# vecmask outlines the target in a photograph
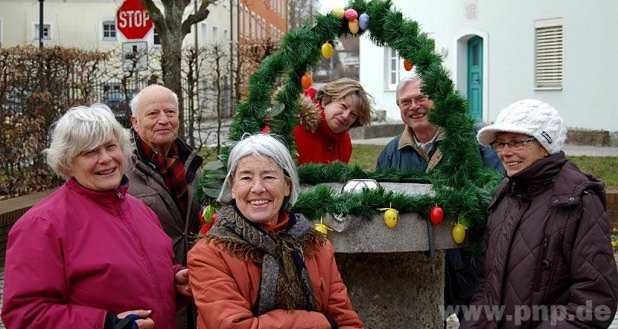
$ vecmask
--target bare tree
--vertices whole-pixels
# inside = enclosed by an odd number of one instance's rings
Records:
[[[183,66],[184,70],[183,75],[185,78],[184,90],[187,97],[185,104],[185,109],[188,115],[186,119],[187,135],[187,142],[194,148],[196,144],[195,137],[195,128],[196,116],[199,116],[198,96],[199,85],[197,69],[199,65],[199,51],[194,48],[186,48],[183,52],[184,65]],[[199,124],[197,129],[199,132]]]
[[[156,5],[154,0],[143,0],[145,6],[149,13],[160,36],[162,53],[161,64],[164,84],[178,95],[179,101],[179,106],[180,122],[184,123],[183,107],[184,103],[183,98],[181,78],[182,46],[184,38],[191,30],[192,25],[204,20],[208,17],[209,13],[208,6],[217,2],[214,0],[199,0],[200,3],[199,8],[189,15],[183,21],[183,16],[187,7],[192,3],[192,0],[160,0],[163,7],[163,11]],[[181,123],[179,134],[184,136],[184,127]]]
[[[308,21],[312,22],[320,6],[320,0],[288,0],[288,25],[289,29],[293,29],[298,27],[302,25]]]
[[[216,134],[217,138],[217,144],[216,148],[217,154],[220,152],[221,144],[221,129],[223,117],[223,98],[225,91],[220,83],[225,79],[226,79],[228,66],[224,64],[227,59],[225,52],[221,46],[215,45],[212,49],[211,56],[209,56],[212,60],[212,64],[214,65],[213,70],[210,75],[211,80],[215,83],[216,103],[217,130]]]

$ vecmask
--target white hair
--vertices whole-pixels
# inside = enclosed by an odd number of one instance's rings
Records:
[[[399,95],[401,92],[401,90],[411,83],[418,82],[422,85],[422,79],[417,75],[411,77],[400,80],[398,83],[395,96],[396,104],[399,105]]]
[[[218,199],[219,202],[228,203],[232,202],[232,181],[239,162],[243,158],[247,156],[252,156],[267,157],[271,159],[282,169],[284,173],[291,181],[291,189],[290,194],[282,208],[290,210],[298,198],[299,184],[298,176],[295,164],[286,146],[276,138],[269,134],[259,134],[249,135],[243,138],[232,148],[228,160],[228,172],[220,192]]]
[[[128,157],[132,155],[133,148],[128,130],[122,127],[115,118],[110,108],[104,104],[94,104],[89,107],[85,106],[74,107],[70,109],[52,126],[51,140],[50,147],[43,151],[46,155],[47,163],[56,174],[64,179],[68,179],[68,173],[72,166],[73,161],[80,153],[92,150],[115,137],[128,163]]]
[[[132,98],[129,104],[131,111],[133,117],[136,117],[138,113],[139,109],[139,105],[140,97],[144,89],[148,88],[146,87],[139,92],[135,95]],[[179,104],[178,101],[178,97],[176,93],[169,89],[163,86],[160,86],[167,89],[171,95],[177,108],[178,108]]]

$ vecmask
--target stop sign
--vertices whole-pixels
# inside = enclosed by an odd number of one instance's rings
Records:
[[[117,30],[121,32],[125,37],[127,39],[141,39],[152,29],[153,25],[152,21],[141,0],[125,0],[122,5],[118,9],[116,15],[116,24]]]

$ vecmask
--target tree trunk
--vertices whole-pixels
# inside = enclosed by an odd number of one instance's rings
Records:
[[[179,136],[184,137],[184,109],[184,104],[181,77],[182,49],[182,42],[185,35],[183,34],[179,25],[173,26],[168,25],[167,38],[161,38],[162,61],[163,81],[165,86],[173,91],[178,96],[179,116],[180,127],[179,128]]]
[[[163,12],[156,6],[153,0],[142,0],[151,17],[159,33],[162,53],[161,60],[161,65],[164,85],[177,94],[179,106],[179,136],[185,138],[183,97],[181,71],[182,55],[182,43],[184,38],[190,31],[192,25],[204,20],[208,17],[209,11],[207,8],[211,1],[207,0],[200,0],[200,4],[199,8],[195,13],[190,15],[183,21],[183,13],[185,9],[191,2],[186,0],[161,0],[164,10]]]

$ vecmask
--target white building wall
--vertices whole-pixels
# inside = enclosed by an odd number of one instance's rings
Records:
[[[475,0],[445,0],[441,1],[417,0],[394,0],[394,4],[408,17],[419,22],[423,31],[429,33],[436,41],[438,53],[447,54],[444,62],[459,90],[465,95],[465,54],[458,56],[467,49],[457,45],[458,38],[470,34],[476,34],[484,38],[484,83],[483,120],[487,122],[493,121],[501,109],[515,100],[532,97],[547,101],[558,109],[569,127],[618,131],[618,120],[615,113],[618,109],[618,98],[613,95],[618,88],[618,67],[614,58],[618,50],[618,21],[614,18],[618,10],[618,1],[602,0],[590,2],[583,5],[579,0],[531,0],[509,1]],[[562,17],[564,24],[564,74],[562,90],[541,91],[534,88],[534,20]],[[378,108],[387,109],[387,117],[391,120],[399,120],[399,113],[394,100],[394,91],[384,88],[384,50],[378,49],[368,38],[362,37],[360,49],[360,78],[362,83],[375,98]]]

